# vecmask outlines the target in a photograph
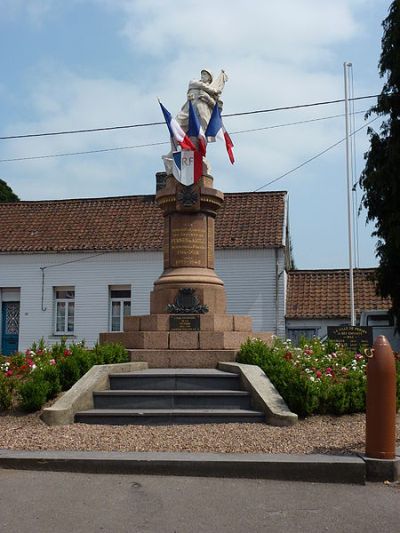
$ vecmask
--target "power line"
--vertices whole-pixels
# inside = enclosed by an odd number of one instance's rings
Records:
[[[92,128],[69,130],[58,131],[37,133],[5,136],[1,136],[0,140],[5,140],[20,139],[40,137],[62,135],[82,133],[88,133],[108,131],[143,127],[147,127],[164,124],[164,122],[149,122],[147,123],[141,123],[117,126],[113,126],[97,128]],[[250,115],[272,112],[286,110],[298,109],[344,102],[344,99],[336,99],[338,100],[323,101],[306,104],[301,104],[297,105],[280,107],[228,114],[223,115],[223,117],[230,117]],[[360,100],[374,98],[378,97],[380,95],[369,95],[353,98],[353,100]]]
[[[294,109],[311,107],[344,102],[344,99],[336,99],[338,100],[324,101],[307,104],[303,104],[284,107],[280,107],[253,111],[247,112],[228,114],[223,115],[224,117],[228,117],[248,115],[277,111]],[[354,98],[351,100],[360,100],[374,98],[376,98],[380,95],[369,95]]]
[[[334,115],[299,121],[287,123],[275,125],[259,128],[255,128],[230,132],[231,135],[237,135],[237,134],[253,132],[261,131],[283,127],[306,124],[335,118],[343,117],[345,114],[338,114]],[[367,111],[360,111],[354,113],[356,114],[363,114]]]
[[[302,163],[270,181],[258,188],[252,192],[257,192],[274,183],[280,180],[311,162],[324,154],[340,144],[346,140],[346,136],[317,154],[308,159]],[[353,131],[351,135],[354,135],[372,123],[380,117],[376,117],[370,121],[359,128],[357,130]]]
[[[107,152],[148,147],[169,144],[169,142],[163,141],[164,142],[159,142],[137,145],[126,146],[110,148],[99,149],[86,151],[74,152],[40,155],[5,159],[1,159],[0,163],[6,162],[10,162],[41,159],[54,158],[60,157],[81,155]]]
[[[49,154],[34,156],[27,156],[12,158],[0,159],[0,163],[42,159],[62,157],[100,153],[124,150],[150,147],[169,144],[169,142],[162,142],[158,142],[136,145],[125,146],[99,149],[84,151],[53,154]],[[342,114],[337,114],[328,116],[293,122],[274,125],[261,128],[256,128],[231,132],[231,135],[262,131],[277,128],[316,122],[345,116]],[[360,111],[355,114],[362,114],[366,111]]]

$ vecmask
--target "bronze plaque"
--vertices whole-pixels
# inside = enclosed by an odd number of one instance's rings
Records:
[[[200,331],[200,315],[171,315],[169,323],[170,331]]]
[[[370,326],[356,326],[345,325],[341,326],[327,326],[328,338],[343,345],[350,350],[355,352],[363,348],[371,347],[373,342],[372,327]]]

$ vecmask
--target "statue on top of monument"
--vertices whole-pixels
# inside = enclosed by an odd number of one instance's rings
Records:
[[[228,77],[224,70],[221,70],[220,74],[215,78],[210,70],[202,68],[200,80],[196,79],[190,81],[187,92],[187,99],[181,110],[176,117],[176,120],[185,132],[188,132],[189,122],[189,100],[191,102],[196,111],[202,127],[204,131],[206,130],[215,104],[218,104],[218,108],[222,111],[223,103],[220,97]],[[162,157],[167,174],[172,174],[172,153],[176,150],[176,146],[172,144],[170,152]],[[203,158],[203,165],[205,173],[210,171],[210,166],[207,160]]]
[[[189,106],[189,99],[197,111],[201,125],[205,132],[210,119],[212,111],[217,102],[222,112],[223,103],[220,99],[221,94],[228,77],[223,69],[215,80],[210,70],[206,69],[201,69],[201,80],[190,80],[187,93],[187,100],[178,114],[176,118],[178,122],[186,132],[188,128]]]

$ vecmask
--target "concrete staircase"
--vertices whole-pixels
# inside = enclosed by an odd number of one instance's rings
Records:
[[[77,412],[75,416],[75,422],[91,424],[112,424],[116,425],[135,424],[196,424],[200,423],[265,422],[265,413],[251,409],[250,393],[241,389],[239,375],[212,369],[170,369],[151,369],[130,373],[110,374],[110,390],[93,392],[94,408],[90,410]]]

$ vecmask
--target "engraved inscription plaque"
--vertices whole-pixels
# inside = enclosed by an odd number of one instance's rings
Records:
[[[190,215],[171,216],[171,221],[170,234],[169,238],[170,246],[169,256],[170,266],[174,268],[181,267],[207,267],[207,221],[205,216],[201,214],[195,217]]]
[[[183,316],[179,315],[170,315],[170,331],[200,331],[200,319],[199,315],[187,315]]]

